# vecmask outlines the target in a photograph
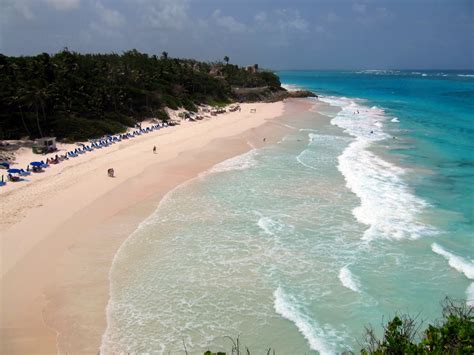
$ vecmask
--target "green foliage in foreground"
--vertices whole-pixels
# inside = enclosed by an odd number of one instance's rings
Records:
[[[72,140],[79,140],[122,131],[135,123],[148,117],[168,118],[163,108],[168,107],[174,109],[182,107],[190,111],[197,111],[196,105],[204,103],[215,104],[230,102],[236,98],[232,91],[232,87],[266,87],[280,89],[280,81],[274,73],[255,70],[250,70],[229,64],[199,62],[195,60],[170,58],[165,51],[160,58],[133,50],[118,54],[79,54],[66,49],[53,55],[45,53],[36,56],[10,57],[0,54],[0,139],[15,139],[25,136],[32,138],[51,135]]]
[[[374,354],[378,355],[387,354],[395,355],[410,354],[474,354],[474,309],[466,305],[465,301],[454,301],[448,298],[443,301],[442,319],[435,325],[430,324],[423,332],[420,331],[422,324],[417,319],[407,315],[397,315],[393,319],[383,326],[384,331],[382,339],[378,337],[372,327],[366,327],[361,354]],[[249,349],[240,345],[239,338],[235,340],[229,338],[232,342],[231,355],[251,354]],[[203,355],[226,355],[221,352],[215,353],[208,351]],[[268,348],[267,355],[275,354],[274,350]]]
[[[409,316],[396,316],[384,326],[384,334],[381,340],[375,334],[372,328],[366,328],[365,339],[365,345],[362,351],[363,354],[474,354],[474,315],[473,308],[466,305],[465,301],[460,301],[456,302],[446,298],[443,304],[443,316],[439,324],[434,325],[430,324],[422,333],[419,330],[421,326],[416,319]]]

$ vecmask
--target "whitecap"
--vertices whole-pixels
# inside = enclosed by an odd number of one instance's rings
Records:
[[[314,170],[318,170],[317,168],[306,163],[304,160],[305,155],[309,154],[310,153],[309,150],[305,149],[296,157],[297,162],[306,167],[307,168]]]
[[[253,149],[248,152],[243,154],[226,160],[213,166],[213,167],[205,173],[219,173],[238,170],[245,170],[254,167],[258,164],[258,161],[255,159],[257,155],[257,150]]]
[[[286,224],[267,216],[263,216],[258,220],[257,225],[267,234],[273,236],[280,234],[292,234],[294,231],[294,226],[290,224]]]
[[[284,126],[291,129],[296,130],[297,128],[291,125],[287,124],[283,124]]]
[[[474,282],[471,282],[470,286],[467,288],[466,293],[467,305],[471,307],[474,307]]]
[[[341,282],[343,286],[355,292],[359,292],[360,294],[360,283],[358,279],[354,276],[347,266],[345,266],[340,269],[338,277]]]
[[[383,110],[375,105],[369,108],[360,104],[360,99],[338,98],[321,98],[332,105],[341,107],[341,110],[331,123],[340,127],[347,133],[356,138],[343,152],[338,158],[338,168],[346,180],[346,186],[358,196],[362,204],[353,210],[353,214],[360,223],[370,226],[364,233],[363,239],[369,241],[377,238],[396,239],[410,238],[415,239],[425,235],[431,235],[437,233],[432,227],[419,221],[418,217],[423,210],[429,206],[425,201],[412,194],[408,186],[403,180],[406,170],[386,161],[369,150],[372,144],[390,137],[383,130],[383,125],[377,125],[388,119]]]
[[[459,272],[464,274],[468,279],[474,280],[474,265],[472,262],[468,261],[461,257],[449,252],[436,243],[433,243],[431,247],[432,247],[432,251],[448,260],[448,264],[453,268]]]
[[[294,323],[295,325],[308,342],[311,349],[317,351],[322,355],[335,353],[334,349],[331,345],[327,343],[327,335],[323,329],[312,319],[303,312],[298,306],[293,298],[285,294],[279,286],[274,293],[274,309],[278,314]]]
[[[400,122],[398,118],[396,117],[392,119],[391,122],[398,123]]]
[[[294,91],[303,90],[303,88],[297,85],[293,84],[283,84],[280,86],[288,91]]]

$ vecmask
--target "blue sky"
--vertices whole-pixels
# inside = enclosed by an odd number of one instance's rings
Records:
[[[474,69],[474,0],[238,0],[0,0],[0,52],[9,55],[27,55],[45,52],[53,53],[65,47],[78,52],[120,52],[134,48],[152,54],[158,54],[165,50],[172,56],[215,61],[227,54],[233,63],[244,65],[256,63],[263,67],[275,69],[376,69],[394,68],[425,69]]]

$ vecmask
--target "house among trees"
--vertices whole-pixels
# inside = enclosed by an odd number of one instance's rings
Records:
[[[253,64],[255,65],[248,66],[244,69],[248,72],[253,73],[257,73],[259,71],[259,67],[258,64]]]

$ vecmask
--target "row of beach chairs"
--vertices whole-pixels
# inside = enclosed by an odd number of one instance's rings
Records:
[[[85,153],[91,152],[95,149],[101,149],[123,140],[132,139],[143,134],[146,134],[162,128],[168,127],[168,123],[160,123],[144,128],[139,128],[132,132],[110,136],[97,140],[91,140],[89,145],[82,144],[82,146],[68,152],[63,155],[57,155],[53,158],[47,158],[46,161],[38,161],[32,162],[27,166],[26,170],[22,169],[11,169],[9,163],[4,162],[0,163],[0,168],[7,170],[7,181],[16,182],[24,180],[23,177],[30,175],[31,172],[38,173],[42,172],[52,164],[57,164],[70,158],[76,158]],[[7,182],[2,174],[0,182],[0,186],[4,186]]]

